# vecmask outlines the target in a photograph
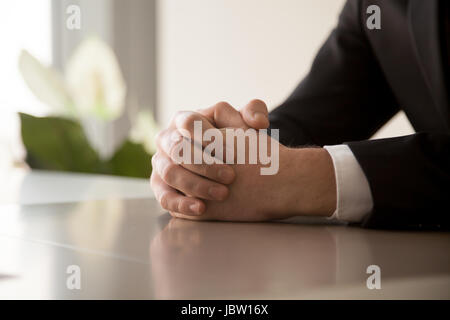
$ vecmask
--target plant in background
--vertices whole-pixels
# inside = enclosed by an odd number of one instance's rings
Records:
[[[131,116],[133,124],[128,136],[118,143],[114,139],[110,139],[112,124],[124,115],[126,100],[126,86],[115,54],[108,45],[96,38],[87,38],[73,53],[66,66],[64,75],[50,67],[43,66],[39,61],[26,51],[22,51],[19,60],[19,69],[26,83],[36,97],[50,107],[50,115],[45,117],[38,117],[20,112],[22,139],[27,152],[26,161],[31,168],[117,175],[139,177],[148,177],[151,172],[150,158],[154,151],[154,138],[157,128],[150,111],[143,111]]]

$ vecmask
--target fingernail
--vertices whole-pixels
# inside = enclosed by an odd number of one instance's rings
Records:
[[[214,187],[210,187],[208,191],[211,197],[216,200],[221,200],[225,199],[228,192],[227,188],[224,186],[212,186]]]
[[[198,203],[194,203],[190,205],[189,208],[192,212],[198,215],[200,215],[201,214],[200,209],[200,204]]]
[[[218,175],[219,179],[224,183],[230,183],[233,181],[234,177],[234,171],[230,168],[223,168],[219,170]]]

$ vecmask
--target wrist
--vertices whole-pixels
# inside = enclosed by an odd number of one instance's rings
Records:
[[[280,168],[278,177],[282,192],[285,195],[280,197],[284,202],[281,207],[281,214],[287,217],[292,216],[304,215],[311,216],[331,216],[336,208],[336,181],[332,159],[328,152],[322,148],[286,148],[282,153],[280,149]]]

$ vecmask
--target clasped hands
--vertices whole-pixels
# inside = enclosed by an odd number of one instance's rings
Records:
[[[172,119],[168,128],[160,132],[157,137],[157,151],[152,158],[153,171],[150,180],[152,188],[160,205],[174,217],[196,220],[249,221],[275,220],[302,215],[329,216],[334,212],[336,204],[336,185],[332,161],[327,151],[322,148],[289,148],[266,136],[261,139],[268,139],[268,146],[278,146],[278,172],[272,175],[262,175],[260,169],[266,166],[259,162],[239,164],[226,162],[201,163],[183,162],[179,160],[180,143],[191,143],[193,153],[196,147],[205,152],[202,142],[194,141],[194,122],[201,123],[202,130],[219,130],[223,138],[225,155],[226,128],[255,129],[265,129],[269,126],[268,113],[265,103],[260,100],[252,100],[239,112],[227,103],[220,102],[209,108],[193,112],[179,112]]]

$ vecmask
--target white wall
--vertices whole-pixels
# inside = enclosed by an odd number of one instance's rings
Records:
[[[0,100],[0,175],[8,170],[13,163],[21,160],[26,155],[22,144],[20,132],[20,124],[17,112],[32,112],[39,115],[48,111],[48,107],[36,100],[18,72],[18,61],[21,50],[25,48],[47,65],[52,61],[51,42],[51,5],[49,0],[34,1],[24,0],[16,0],[14,1],[1,1],[0,6],[0,38],[2,42],[0,53]]]
[[[157,23],[158,83],[157,95],[158,117],[162,125],[167,124],[172,114],[179,110],[195,109],[209,106],[219,101],[224,100],[239,108],[252,98],[264,99],[271,109],[282,102],[308,71],[313,58],[330,31],[336,25],[338,14],[343,6],[344,0],[159,0],[157,8]],[[400,115],[391,127],[381,133],[378,137],[409,133],[411,128]]]

